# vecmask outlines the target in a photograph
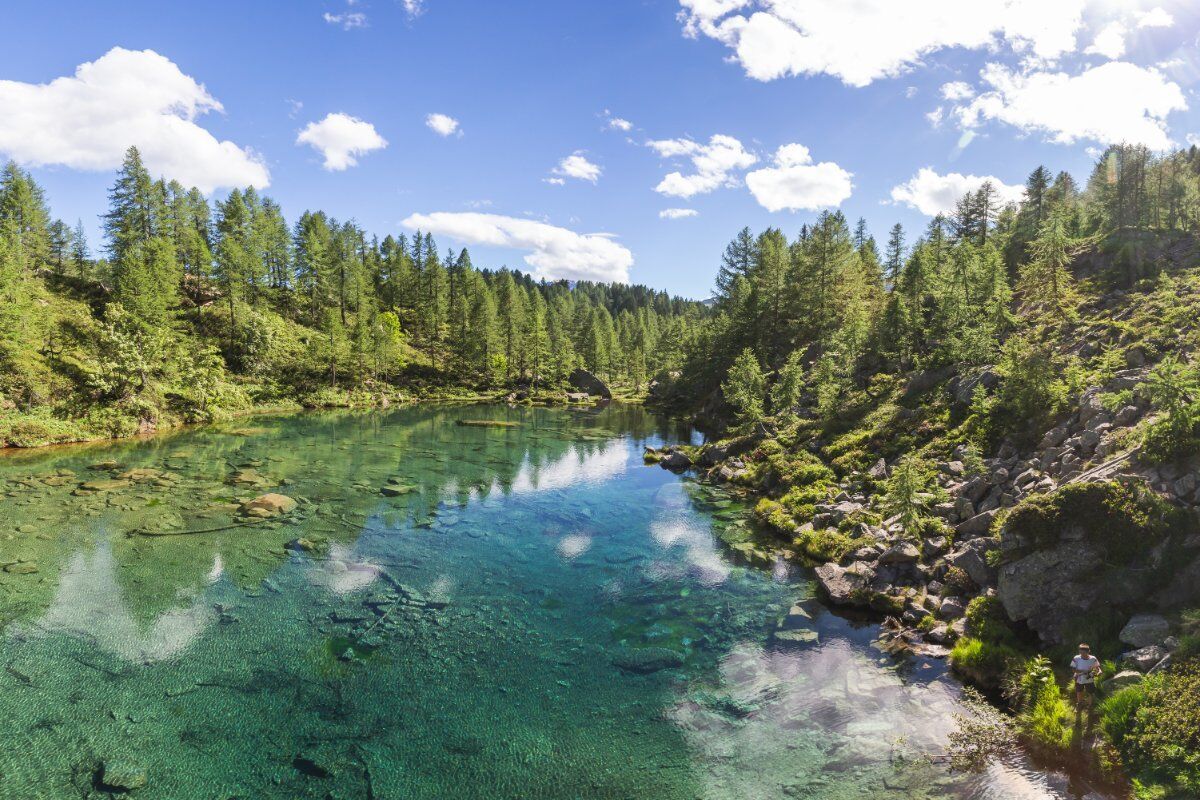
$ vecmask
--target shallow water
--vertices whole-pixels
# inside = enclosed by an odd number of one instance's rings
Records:
[[[174,798],[962,798],[1080,798],[1063,777],[997,763],[982,776],[952,776],[936,763],[959,707],[957,686],[938,661],[894,661],[871,646],[875,625],[848,621],[822,609],[804,572],[781,564],[762,570],[729,561],[714,535],[722,525],[743,525],[737,503],[640,461],[641,447],[689,435],[635,408],[615,406],[599,412],[475,407],[267,418],[135,443],[7,455],[0,464],[0,762],[0,798],[74,798],[106,795],[105,780],[147,781],[135,796]],[[136,534],[214,528],[234,522],[234,503],[272,489],[300,499],[300,507],[288,520],[193,535],[149,537]],[[808,633],[776,636],[782,617],[799,601],[812,617],[790,625]],[[462,427],[460,418],[513,421],[516,427]]]

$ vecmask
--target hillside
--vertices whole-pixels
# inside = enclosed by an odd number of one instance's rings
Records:
[[[681,370],[656,376],[650,402],[693,418],[711,432],[709,444],[646,454],[647,458],[755,498],[762,533],[735,549],[756,561],[781,557],[812,564],[829,603],[885,618],[885,647],[947,656],[958,674],[1005,699],[1014,732],[1034,748],[1081,764],[1148,797],[1193,797],[1200,788],[1200,667],[1199,379],[1192,361],[1200,316],[1200,251],[1190,213],[1149,184],[1160,177],[1196,186],[1196,150],[1154,159],[1134,148],[1113,148],[1103,157],[1085,190],[1040,168],[1031,176],[1024,204],[993,210],[988,196],[968,195],[951,218],[937,218],[910,250],[897,229],[883,258],[872,241],[831,212],[790,243],[777,231],[739,235],[726,252],[716,316],[696,340]],[[1073,713],[1065,689],[1067,661],[1082,640],[1104,661],[1104,697],[1094,723]]]
[[[0,175],[0,446],[29,447],[58,442],[125,436],[262,409],[380,404],[408,399],[504,397],[514,392],[527,401],[565,402],[570,374],[584,368],[628,394],[641,394],[649,374],[678,364],[680,344],[708,313],[704,306],[640,286],[539,280],[517,271],[476,269],[466,249],[441,255],[430,234],[372,237],[352,222],[339,222],[323,211],[306,212],[289,227],[276,203],[249,188],[212,202],[196,190],[152,178],[132,148],[111,189],[102,258],[94,257],[82,227],[54,220],[42,190],[25,171],[10,162]]]

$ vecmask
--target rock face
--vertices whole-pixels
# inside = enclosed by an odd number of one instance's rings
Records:
[[[1170,634],[1170,624],[1163,616],[1152,614],[1139,614],[1132,617],[1119,634],[1120,641],[1136,648],[1140,648],[1161,643]]]
[[[593,396],[597,396],[611,400],[612,394],[608,386],[591,372],[580,368],[573,371],[568,378],[568,382],[573,388]]]

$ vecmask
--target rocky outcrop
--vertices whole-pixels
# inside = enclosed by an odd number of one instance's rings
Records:
[[[856,562],[846,567],[831,563],[820,565],[815,570],[815,576],[822,590],[831,603],[838,605],[859,605],[863,594],[875,576],[874,570],[862,562]]]
[[[571,387],[592,396],[596,396],[606,399],[611,399],[612,395],[611,391],[605,382],[592,373],[581,368],[576,368],[568,377],[568,381]]]

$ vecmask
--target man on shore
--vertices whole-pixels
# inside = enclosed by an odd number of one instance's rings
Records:
[[[1086,697],[1089,712],[1093,704],[1096,688],[1095,680],[1101,675],[1101,667],[1099,659],[1092,655],[1088,644],[1082,642],[1079,646],[1079,653],[1072,659],[1071,664],[1075,693],[1075,702],[1077,715],[1079,715]]]

